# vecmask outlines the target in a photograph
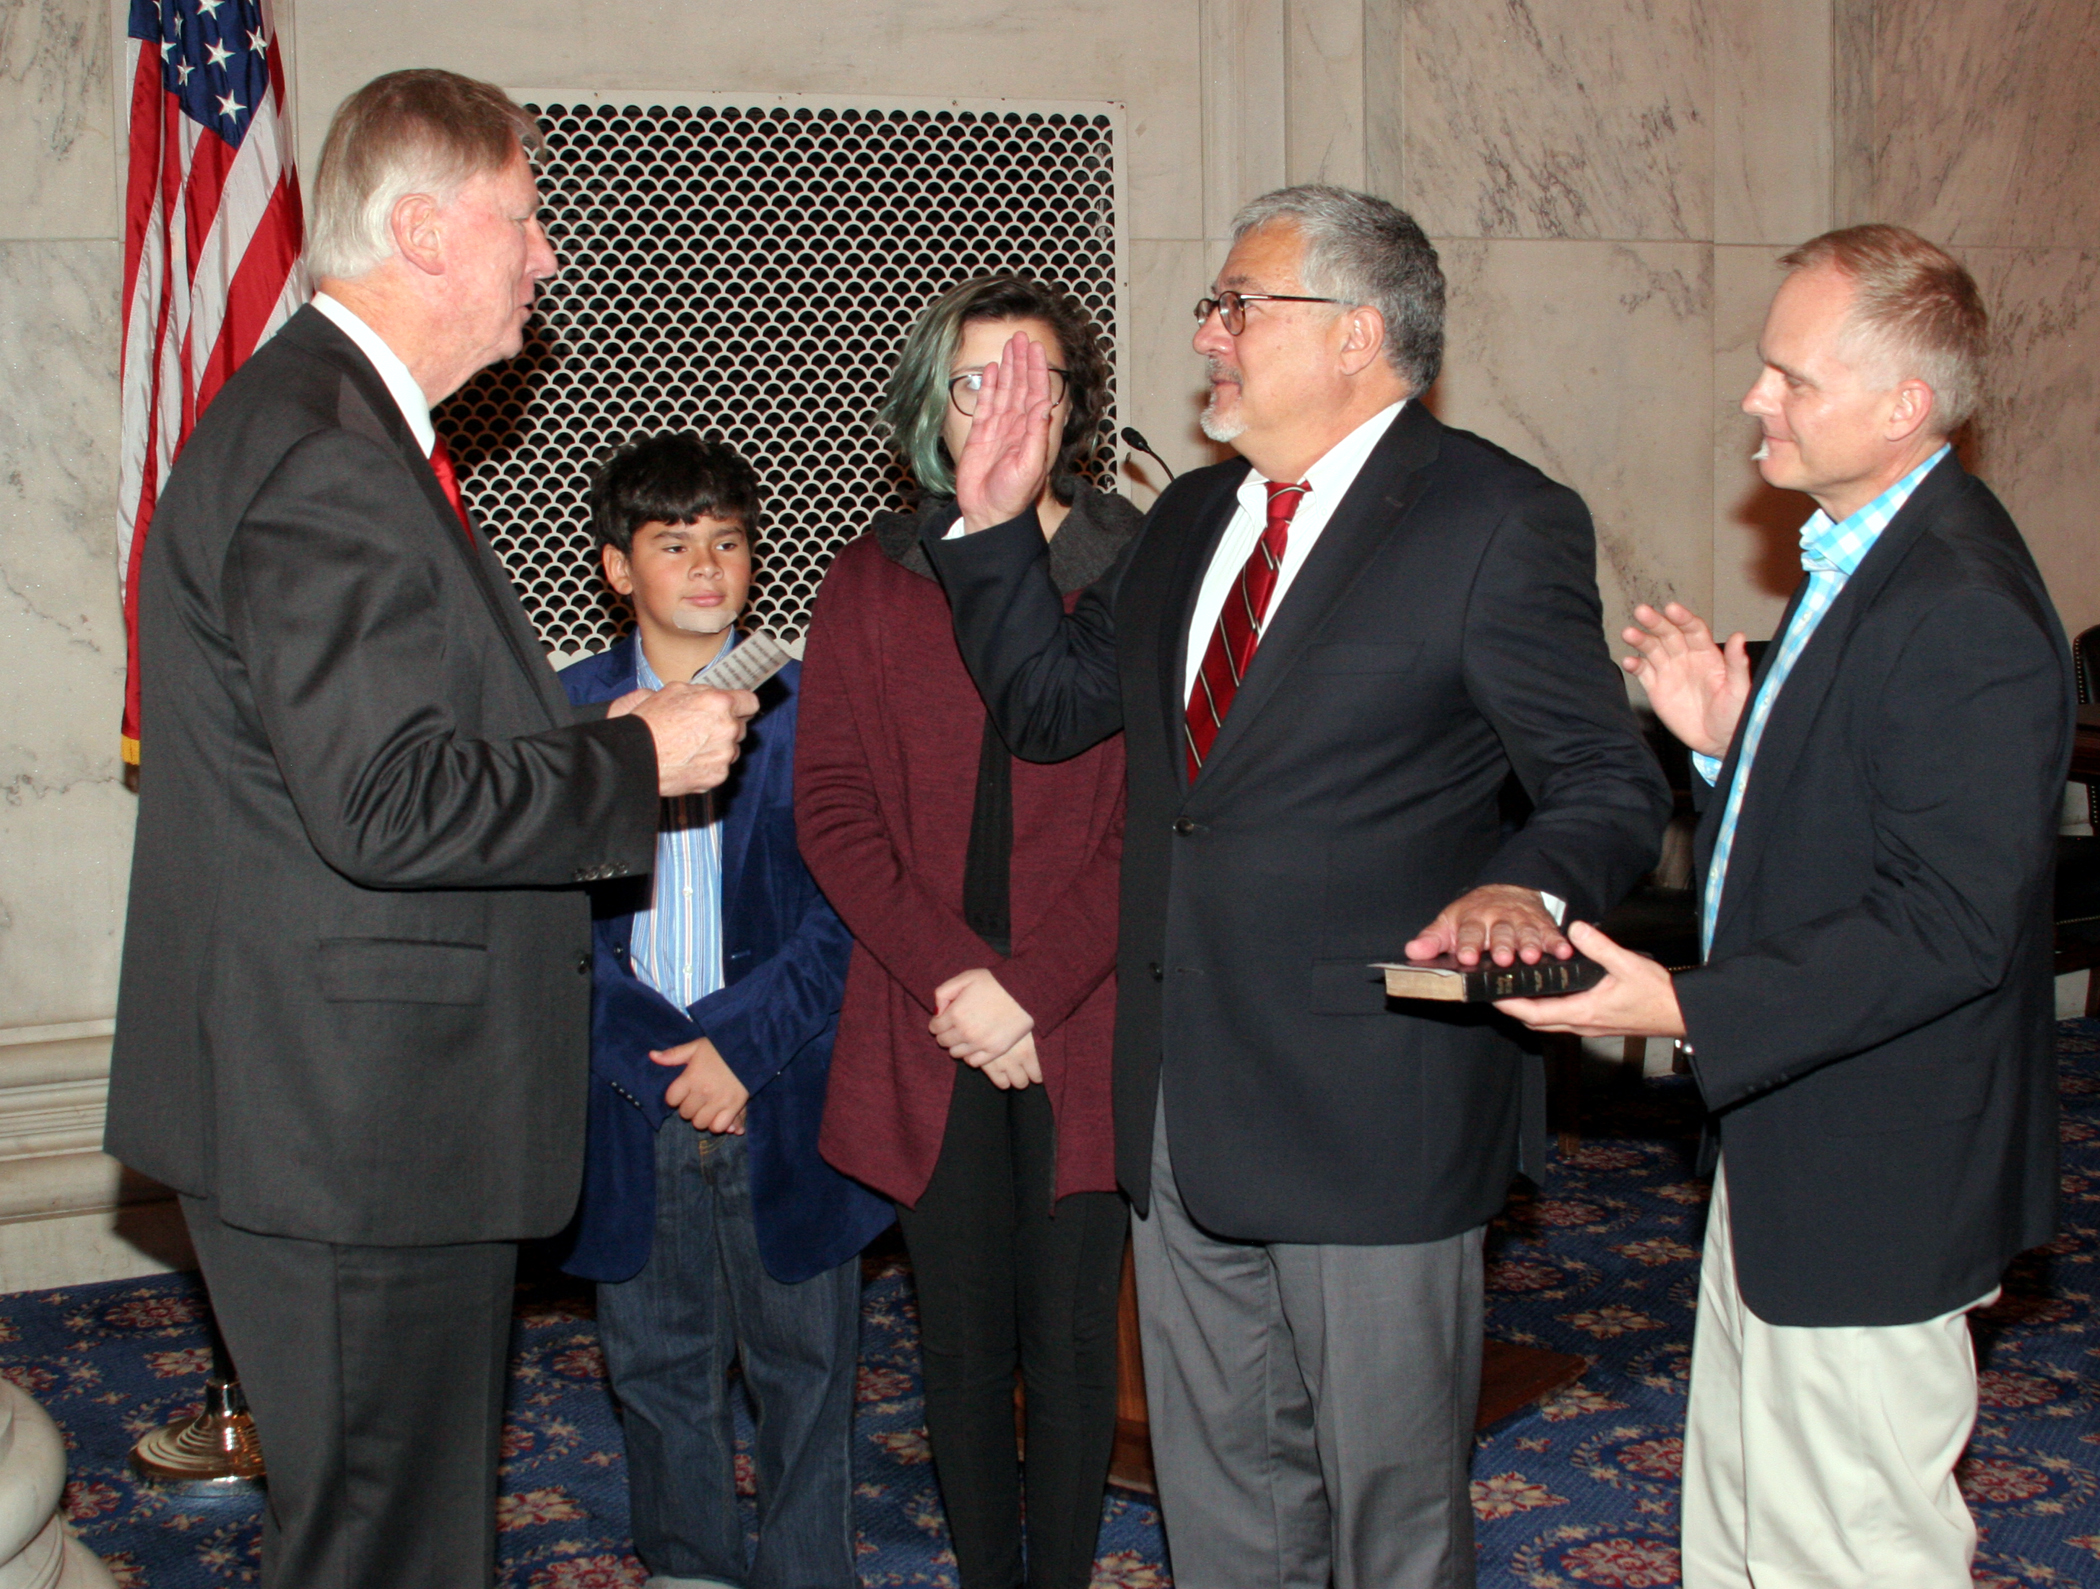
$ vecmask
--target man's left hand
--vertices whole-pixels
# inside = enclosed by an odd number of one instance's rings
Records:
[[[1496,1001],[1496,1008],[1536,1030],[1588,1037],[1683,1037],[1685,1029],[1671,973],[1655,961],[1624,948],[1588,923],[1575,923],[1569,930],[1575,948],[1607,969],[1608,975],[1596,987],[1578,994],[1542,999],[1511,999]]]
[[[1487,954],[1496,965],[1507,966],[1520,960],[1533,965],[1549,953],[1564,960],[1573,952],[1536,890],[1506,884],[1479,886],[1452,903],[1404,947],[1407,958],[1424,961],[1449,952],[1463,965],[1474,966]]]
[[[665,1092],[665,1102],[698,1129],[717,1134],[744,1134],[744,1111],[750,1095],[709,1039],[701,1038],[665,1051],[650,1051],[650,1059],[660,1065],[679,1068],[680,1074],[672,1079]]]

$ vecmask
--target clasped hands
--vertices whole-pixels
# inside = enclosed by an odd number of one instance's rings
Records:
[[[750,1095],[710,1040],[704,1037],[661,1051],[651,1051],[649,1057],[654,1063],[681,1071],[666,1088],[665,1102],[698,1130],[716,1134],[744,1134],[745,1110]]]
[[[1674,601],[1659,611],[1645,603],[1635,608],[1636,624],[1621,632],[1636,654],[1622,659],[1622,667],[1641,682],[1660,721],[1693,752],[1717,758],[1724,756],[1750,696],[1751,672],[1744,635],[1738,632],[1719,645],[1704,620]],[[1593,926],[1577,922],[1568,931],[1575,948],[1607,969],[1605,980],[1586,992],[1558,998],[1497,1000],[1497,1008],[1536,1030],[1590,1037],[1684,1037],[1685,1027],[1671,974],[1652,960],[1623,948]]]
[[[933,1036],[953,1057],[982,1071],[995,1085],[1005,1090],[1043,1082],[1033,1039],[1033,1018],[1013,999],[989,969],[975,967],[945,981],[935,991],[935,1013],[928,1027]]]

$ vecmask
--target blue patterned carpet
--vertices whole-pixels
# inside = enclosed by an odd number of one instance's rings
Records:
[[[1538,1194],[1515,1200],[1490,1241],[1490,1332],[1584,1355],[1594,1366],[1577,1385],[1482,1437],[1474,1467],[1482,1585],[1489,1589],[1668,1589],[1677,1584],[1677,1482],[1704,1187],[1689,1176],[1696,1104],[1687,1082],[1666,1081],[1595,1093],[1583,1145]],[[1999,1588],[2100,1584],[2100,1336],[2090,1335],[2100,1207],[2100,1022],[2068,1021],[2060,1030],[2065,1116],[2064,1235],[2015,1264],[2003,1300],[1978,1322],[1984,1364],[1982,1416],[1963,1473],[1985,1536],[1976,1581]],[[134,1484],[123,1462],[133,1438],[195,1406],[208,1360],[194,1279],[172,1277],[0,1298],[0,1373],[37,1396],[66,1432],[73,1471],[65,1502],[77,1529],[129,1589],[218,1589],[256,1579],[257,1506],[251,1501],[173,1501]],[[501,1514],[502,1584],[520,1589],[629,1589],[643,1578],[628,1549],[621,1440],[584,1291],[552,1277],[521,1287]],[[862,1583],[872,1586],[954,1584],[921,1424],[910,1273],[892,1242],[868,1260],[857,1454]],[[1140,1498],[1112,1491],[1106,1501],[1096,1586],[1167,1586],[1156,1512]]]

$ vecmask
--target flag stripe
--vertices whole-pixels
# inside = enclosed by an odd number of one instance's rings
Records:
[[[128,135],[121,357],[123,391],[119,499],[119,560],[129,656],[123,731],[126,759],[137,760],[140,688],[137,643],[138,576],[159,491],[201,413],[241,362],[306,300],[309,283],[300,262],[303,217],[285,110],[285,75],[265,0],[136,0],[130,11]]]

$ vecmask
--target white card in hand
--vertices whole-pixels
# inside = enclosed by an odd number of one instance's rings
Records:
[[[726,690],[754,690],[772,677],[793,658],[782,644],[767,633],[757,632],[745,636],[719,660],[702,671],[693,681],[696,685]]]

